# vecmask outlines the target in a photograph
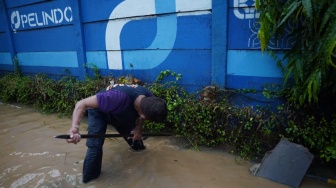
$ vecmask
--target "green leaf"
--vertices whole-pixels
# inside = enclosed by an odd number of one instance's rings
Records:
[[[284,24],[290,16],[292,16],[295,11],[298,7],[298,5],[299,5],[297,1],[293,0],[295,1],[290,2],[292,1],[289,1],[285,4],[288,4],[288,8],[285,8],[285,12],[284,10],[281,16],[283,17],[281,21],[279,23],[278,27],[282,26],[282,24]]]
[[[260,8],[259,2],[260,4],[259,0],[255,0],[255,6],[256,10],[259,10]]]
[[[313,18],[313,13],[311,0],[303,0],[301,1],[307,16],[309,20],[312,20]]]
[[[307,90],[309,98],[309,101],[312,95],[312,86],[313,82],[311,79],[308,83]]]
[[[270,13],[266,13],[266,16],[269,21],[274,24],[275,24],[275,22],[272,18]]]
[[[325,31],[325,28],[326,24],[330,22],[333,19],[331,18],[335,19],[335,13],[336,7],[336,3],[332,3],[330,6],[326,6],[327,10],[320,10],[325,12],[324,13],[321,21],[318,16],[317,18],[316,18],[319,23],[322,23],[319,26],[320,30],[319,31],[320,34],[324,29]],[[322,7],[324,7],[323,5]]]
[[[261,25],[259,30],[258,31],[258,37],[260,41],[261,46],[261,50],[264,51],[267,49],[270,37],[271,37],[269,25],[269,21],[267,19],[263,21],[259,24]]]

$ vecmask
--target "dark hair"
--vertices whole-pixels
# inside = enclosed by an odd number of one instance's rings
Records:
[[[140,107],[147,120],[155,121],[156,122],[160,122],[164,121],[166,117],[168,112],[166,104],[164,100],[160,98],[156,97],[144,97],[140,102]]]

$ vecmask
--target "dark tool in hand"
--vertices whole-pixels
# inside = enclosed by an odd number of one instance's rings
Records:
[[[133,137],[133,134],[80,134],[81,138],[108,138],[125,137]],[[153,133],[150,133],[146,134],[142,134],[143,137],[161,136],[171,136],[173,135],[162,133],[156,133],[158,134]],[[53,136],[55,137],[53,138],[66,139],[70,139],[70,135],[66,134],[62,135]]]

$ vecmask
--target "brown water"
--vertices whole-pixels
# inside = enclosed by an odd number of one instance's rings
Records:
[[[172,137],[156,137],[148,138],[145,142],[147,149],[141,152],[135,152],[129,149],[128,145],[121,139],[107,139],[104,146],[104,152],[102,173],[99,178],[85,184],[81,183],[83,159],[86,151],[85,139],[76,145],[67,143],[63,140],[53,138],[53,136],[66,133],[69,128],[71,120],[67,118],[59,118],[54,115],[45,115],[35,112],[30,108],[8,105],[0,103],[0,188],[15,187],[87,187],[91,188],[108,187],[121,187],[125,188],[132,187],[147,188],[166,187],[173,188],[204,187],[208,188],[227,187],[233,188],[248,187],[252,188],[267,187],[281,188],[287,186],[259,177],[251,175],[248,168],[253,164],[247,162],[241,163],[236,163],[236,157],[223,151],[206,149],[199,151],[184,148],[184,143],[179,139]],[[300,187],[306,188],[321,187],[333,187],[325,182],[305,178]],[[84,118],[80,132],[85,133],[87,125]],[[113,133],[114,129],[110,128],[107,133]]]

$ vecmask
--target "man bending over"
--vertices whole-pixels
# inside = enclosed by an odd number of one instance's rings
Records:
[[[88,110],[88,134],[106,134],[107,124],[112,124],[120,134],[133,134],[132,138],[124,137],[125,141],[135,150],[141,150],[145,149],[141,136],[142,136],[142,127],[144,120],[149,120],[157,122],[161,122],[167,117],[167,107],[163,99],[156,97],[147,89],[141,86],[133,85],[115,84],[100,92],[93,96],[78,101],[75,106],[72,117],[72,124],[69,131],[70,137],[67,142],[77,144],[81,140],[79,129],[81,119],[85,111]],[[103,146],[105,138],[91,138],[86,141],[87,151],[83,166],[83,182],[86,183],[100,175],[101,171],[103,152]]]

